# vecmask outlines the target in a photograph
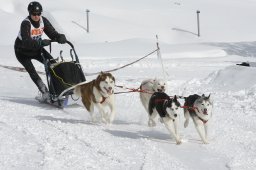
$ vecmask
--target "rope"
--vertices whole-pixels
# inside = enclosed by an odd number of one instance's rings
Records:
[[[120,88],[124,88],[130,91],[124,92],[117,92],[113,94],[117,94],[126,93],[136,92],[145,93],[152,94],[154,93],[143,90],[140,90],[140,88],[134,89],[136,88],[127,88],[123,86],[121,86],[115,85],[115,86]]]
[[[158,48],[146,55],[132,62],[117,68],[111,70],[103,71],[104,72],[111,72],[116,71],[120,69],[124,68],[137,62],[151,55],[159,50],[159,46]],[[52,70],[55,76],[60,79],[63,83],[69,85],[67,86],[72,86],[68,88],[62,92],[59,96],[59,97],[63,97],[62,96],[65,92],[75,88],[76,85],[78,85],[86,83],[86,81],[84,82],[79,83],[75,85],[72,85],[65,82],[64,81],[61,77],[57,76],[53,70]],[[139,88],[137,89],[128,89],[131,91],[125,92],[117,92],[113,94],[117,94],[126,93],[135,92],[141,92],[153,94],[153,93],[148,92],[141,90],[139,90]],[[102,72],[101,70],[100,72],[92,73],[84,73],[85,76],[89,76],[96,75]]]
[[[122,92],[117,92],[113,94],[117,94],[128,93],[136,92],[143,93],[154,94],[154,92],[150,92],[145,90],[140,90],[140,88],[134,89],[136,88],[128,88],[123,86],[115,85],[115,87],[121,88],[125,89],[124,88],[130,91]],[[181,99],[185,99],[185,97],[184,96],[180,96],[176,95],[177,98]],[[169,96],[170,98],[174,98],[174,96]],[[182,108],[185,108],[185,106],[182,106]]]
[[[59,77],[52,68],[50,68],[52,71],[55,77],[58,77],[56,78],[60,79],[60,81],[64,84],[69,85],[67,86],[72,86],[73,84],[66,83],[63,79],[64,78]]]
[[[151,55],[159,50],[159,48],[157,48],[157,49],[142,57],[132,62],[117,68],[105,71],[102,72],[105,72],[111,72],[116,71],[131,65],[147,57]],[[90,76],[99,74],[100,73],[103,71],[99,71],[101,72],[91,73],[83,73],[87,76]]]

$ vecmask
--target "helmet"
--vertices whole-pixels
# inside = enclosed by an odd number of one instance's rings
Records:
[[[41,13],[43,11],[42,7],[40,3],[36,1],[32,1],[34,2],[30,2],[27,8],[29,13],[29,14],[34,13]]]

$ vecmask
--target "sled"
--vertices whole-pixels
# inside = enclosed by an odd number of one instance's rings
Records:
[[[71,47],[70,52],[70,58],[72,58],[68,60],[62,56],[62,51],[60,51],[60,55],[57,59],[51,60],[45,58],[43,53],[41,53],[41,54],[43,58],[46,76],[47,82],[48,87],[50,95],[50,99],[44,102],[61,108],[67,107],[66,106],[74,104],[79,99],[73,95],[73,89],[75,85],[86,81],[84,73],[81,65],[80,64],[79,59],[77,55],[74,47],[72,43],[68,41],[66,43]]]

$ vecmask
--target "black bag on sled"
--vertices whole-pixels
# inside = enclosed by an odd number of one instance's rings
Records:
[[[65,90],[70,87],[86,80],[81,68],[80,64],[70,61],[72,62],[64,62],[58,63],[51,65],[49,71],[51,79],[50,82],[50,87],[49,89],[51,94],[59,95]],[[71,91],[67,94],[73,94],[73,91]]]

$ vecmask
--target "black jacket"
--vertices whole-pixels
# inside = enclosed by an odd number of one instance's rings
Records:
[[[14,44],[15,51],[19,53],[20,54],[27,56],[31,56],[40,55],[40,51],[41,47],[38,41],[32,39],[30,33],[31,28],[31,24],[36,28],[40,27],[39,26],[39,22],[37,22],[33,21],[28,15],[28,19],[31,21],[24,20],[21,24],[20,30],[21,34],[22,40],[21,40],[17,37],[15,41],[15,46]],[[48,19],[42,16],[44,24],[44,32],[49,38],[53,40],[57,40],[59,36],[59,34],[54,28],[51,24]]]

